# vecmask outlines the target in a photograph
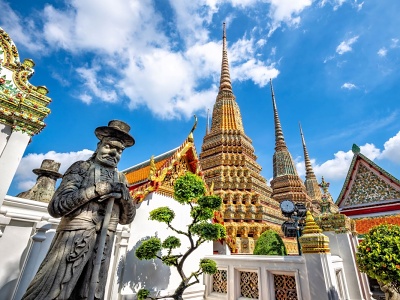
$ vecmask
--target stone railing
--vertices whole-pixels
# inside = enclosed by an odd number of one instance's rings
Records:
[[[311,299],[310,294],[307,272],[306,261],[303,256],[269,256],[247,255],[215,255],[205,257],[212,259],[217,262],[218,272],[213,275],[206,275],[205,282],[206,288],[205,299],[218,299],[241,300],[256,299],[271,300],[275,299],[279,300],[288,299]]]

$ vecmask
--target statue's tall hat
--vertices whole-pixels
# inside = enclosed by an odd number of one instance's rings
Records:
[[[47,175],[48,176],[53,176],[57,178],[61,178],[63,176],[58,171],[60,167],[60,163],[50,159],[44,159],[41,164],[41,167],[39,168],[33,169],[33,173],[34,173],[39,176]]]
[[[130,126],[126,123],[122,121],[118,120],[111,120],[108,124],[108,126],[101,126],[95,129],[95,134],[98,139],[101,140],[105,137],[114,137],[118,139],[123,143],[125,147],[130,147],[134,145],[135,141],[133,137],[129,134],[130,128]]]

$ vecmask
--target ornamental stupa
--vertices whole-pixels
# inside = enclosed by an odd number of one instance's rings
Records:
[[[297,172],[295,165],[286,145],[281,125],[278,114],[272,82],[272,79],[270,81],[273,109],[274,114],[275,134],[275,151],[273,157],[273,179],[271,180],[272,194],[272,198],[276,200],[280,203],[284,200],[290,200],[294,202],[299,202],[303,203],[309,208],[312,204],[312,198],[307,194],[307,190]]]
[[[280,226],[284,219],[281,214],[278,202],[271,198],[272,191],[265,178],[261,176],[261,166],[257,163],[251,139],[245,134],[240,110],[233,93],[230,76],[226,40],[226,28],[223,24],[223,44],[221,73],[219,90],[212,114],[211,128],[207,125],[206,134],[203,140],[202,150],[200,156],[200,162],[206,183],[213,188],[214,193],[222,198],[224,205],[217,217],[218,221],[224,224],[227,229],[228,238],[227,243],[232,252],[247,253],[253,253],[254,243],[265,230],[270,228],[280,231]]]
[[[305,167],[306,172],[304,184],[306,188],[307,193],[311,199],[312,201],[313,207],[317,213],[320,209],[321,204],[322,200],[322,194],[317,179],[313,170],[310,158],[307,149],[302,129],[301,125],[299,122],[300,131],[302,142],[304,155]]]

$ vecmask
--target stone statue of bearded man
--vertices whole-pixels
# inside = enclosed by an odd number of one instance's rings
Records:
[[[111,253],[117,224],[128,224],[133,221],[136,211],[133,201],[129,193],[125,176],[116,169],[124,148],[134,145],[134,138],[129,134],[130,126],[122,121],[113,120],[106,126],[98,127],[94,132],[100,141],[94,154],[89,160],[74,162],[66,172],[48,207],[49,214],[54,217],[62,217],[49,250],[37,273],[22,299],[48,300],[53,299],[88,299],[89,289],[92,280],[94,264],[97,255],[102,255],[98,281],[94,291],[95,299],[103,299]],[[105,216],[107,204],[113,198],[111,215],[105,240],[105,245],[103,253],[98,254],[100,236],[100,232]]]

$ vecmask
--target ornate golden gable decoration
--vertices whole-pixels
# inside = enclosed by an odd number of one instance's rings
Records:
[[[199,163],[197,154],[195,148],[193,134],[197,124],[197,118],[195,115],[195,122],[187,138],[182,145],[175,150],[169,152],[156,159],[153,155],[148,162],[143,164],[140,168],[131,172],[127,171],[126,174],[128,181],[131,185],[130,191],[132,196],[137,203],[141,203],[147,195],[152,192],[156,192],[173,198],[174,190],[174,184],[177,178],[183,175],[188,171],[198,175],[204,179]],[[148,175],[144,178],[142,171],[148,169]],[[129,182],[129,178],[131,178],[139,182]],[[135,172],[139,176],[134,176]]]
[[[44,118],[50,113],[50,109],[46,107],[52,100],[45,95],[49,92],[45,86],[35,86],[29,83],[28,79],[34,74],[34,62],[30,59],[25,59],[22,64],[19,59],[19,55],[15,45],[7,33],[0,27],[0,123],[13,127],[13,130],[25,132],[32,136],[38,133],[45,127]]]

